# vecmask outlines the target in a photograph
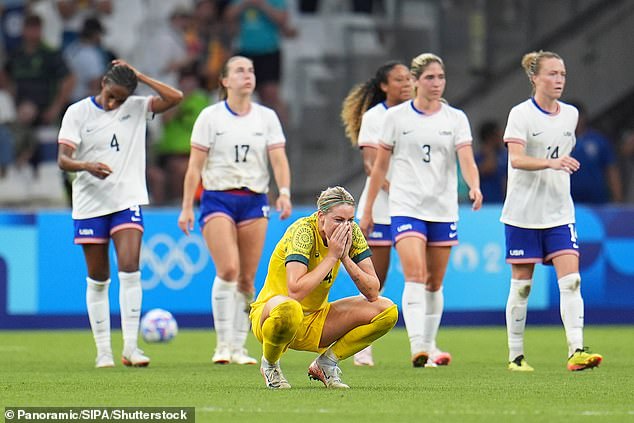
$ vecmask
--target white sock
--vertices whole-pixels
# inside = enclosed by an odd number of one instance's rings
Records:
[[[405,281],[402,297],[402,311],[405,324],[408,334],[410,342],[411,352],[413,354],[423,351],[423,324],[425,313],[425,285],[421,283],[410,282]]]
[[[523,344],[526,320],[528,299],[530,292],[532,281],[531,279],[525,280],[511,279],[509,294],[506,306],[506,319],[509,355],[509,362],[513,360],[518,356],[524,354],[524,348]]]
[[[339,359],[329,347],[324,353],[319,356],[317,360],[320,365],[330,366],[330,367],[338,365]]]
[[[433,349],[440,324],[444,306],[444,301],[443,290],[442,287],[437,291],[429,291],[425,290],[425,314],[423,322],[423,350],[431,353]]]
[[[96,346],[98,355],[105,354],[111,354],[110,316],[108,290],[110,283],[110,279],[100,282],[87,277],[86,280],[87,284],[86,293],[86,302],[89,319]]]
[[[250,322],[249,318],[250,306],[253,296],[249,294],[246,294],[236,289],[235,296],[235,312],[233,326],[233,332],[232,349],[237,350],[243,348],[250,329]]]
[[[217,338],[217,345],[229,345],[232,340],[234,317],[235,315],[237,282],[226,281],[217,276],[215,276],[211,293],[212,311],[215,331]]]
[[[125,354],[131,354],[137,347],[142,298],[141,271],[131,272],[119,272],[118,274],[120,285],[119,294],[119,298],[121,318],[121,324],[124,343],[124,350]]]
[[[578,349],[583,349],[583,343],[584,309],[584,304],[580,290],[580,285],[581,279],[579,273],[573,273],[565,276],[558,280],[560,292],[560,313],[566,334],[568,346],[568,356],[570,356]]]
[[[269,363],[264,356],[262,356],[261,361],[261,367],[264,368],[273,368],[279,366],[279,360],[275,363]]]

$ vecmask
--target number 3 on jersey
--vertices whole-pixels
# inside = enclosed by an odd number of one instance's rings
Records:
[[[428,144],[426,144],[421,146],[423,151],[423,159],[422,157],[423,162],[428,163],[430,163],[431,159],[431,146]]]
[[[110,143],[111,148],[116,149],[117,153],[118,152],[120,151],[119,144],[116,135],[114,133]]]

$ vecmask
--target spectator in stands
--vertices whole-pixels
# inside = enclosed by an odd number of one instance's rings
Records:
[[[579,162],[581,166],[578,171],[572,174],[570,178],[572,197],[576,203],[604,204],[610,202],[619,202],[623,201],[622,185],[612,143],[607,137],[597,130],[589,126],[587,113],[584,105],[578,102],[569,102],[579,110],[579,117],[576,129],[576,144],[572,154]]]
[[[5,58],[19,48],[22,43],[23,23],[24,17],[27,13],[28,3],[24,0],[5,0],[0,2],[0,41],[2,42],[0,46],[0,64],[3,63]]]
[[[389,299],[379,296],[379,282],[370,258],[371,252],[359,227],[354,221],[355,199],[342,187],[332,187],[323,191],[317,201],[317,211],[308,217],[300,218],[290,226],[276,246],[270,260],[264,285],[252,307],[250,316],[254,335],[263,345],[261,372],[269,389],[286,389],[291,388],[280,367],[280,358],[289,349],[321,353],[308,368],[309,378],[323,382],[327,388],[346,389],[350,387],[341,381],[339,362],[362,350],[392,329],[398,319],[397,307]],[[342,264],[361,294],[329,302],[328,295]]]
[[[509,168],[507,193],[500,220],[505,224],[506,244],[506,260],[511,266],[511,282],[506,308],[506,315],[509,355],[508,370],[523,372],[534,371],[524,356],[524,337],[528,300],[536,263],[553,264],[558,280],[561,316],[566,333],[568,356],[567,369],[576,371],[597,367],[601,362],[603,356],[586,351],[583,340],[584,308],[580,285],[578,241],[575,226],[574,204],[570,194],[570,175],[579,169],[580,163],[570,155],[575,143],[574,133],[577,123],[578,112],[575,107],[559,101],[565,87],[566,69],[563,59],[556,53],[545,51],[526,53],[521,62],[532,88],[532,97],[510,109],[504,137],[509,153]]]
[[[280,122],[274,111],[251,100],[256,84],[252,60],[241,56],[234,56],[225,64],[221,82],[225,90],[221,96],[223,100],[204,109],[197,118],[192,130],[190,159],[185,179],[181,213],[177,224],[187,236],[194,227],[194,196],[202,178],[204,189],[201,200],[199,223],[216,269],[216,275],[212,285],[211,299],[217,342],[212,361],[218,364],[256,364],[256,360],[248,355],[245,344],[249,330],[248,307],[254,295],[254,278],[262,252],[268,224],[269,209],[267,195],[270,179],[269,163],[279,191],[276,206],[283,220],[291,214],[290,171],[285,150],[285,139]]]
[[[208,95],[200,88],[199,77],[194,68],[190,67],[181,73],[179,84],[179,88],[184,94],[183,100],[179,106],[163,114],[163,132],[161,136],[153,147],[156,157],[157,165],[153,172],[160,172],[165,176],[159,177],[158,183],[151,183],[149,188],[154,204],[171,204],[182,199],[184,179],[188,164],[190,151],[191,132],[197,117],[208,104]]]
[[[146,129],[148,117],[165,111],[179,103],[183,97],[180,91],[147,76],[120,60],[116,60],[102,79],[101,90],[96,96],[88,97],[70,106],[64,116],[58,139],[59,146],[58,163],[61,170],[78,173],[73,181],[72,215],[75,228],[75,243],[82,245],[88,273],[86,299],[88,314],[97,349],[96,368],[113,367],[114,363],[111,346],[109,297],[110,271],[109,247],[111,238],[116,250],[120,293],[119,297],[123,339],[122,363],[127,366],[147,366],[150,360],[137,346],[142,297],[141,276],[139,267],[143,224],[142,206],[148,203],[145,173]],[[139,81],[151,87],[159,96],[132,96]]]
[[[480,141],[475,155],[480,174],[480,184],[483,197],[490,203],[501,203],[504,201],[505,193],[508,158],[504,145],[501,126],[496,121],[485,121],[480,127],[479,133]]]
[[[62,51],[70,44],[78,39],[81,27],[84,20],[90,12],[90,1],[82,0],[51,0],[43,1],[31,1],[29,6],[30,12],[43,18],[42,35],[43,42],[51,48],[58,49]]]
[[[391,165],[392,171],[389,200],[392,237],[403,268],[405,280],[403,294],[403,314],[410,342],[411,362],[414,367],[436,366],[435,357],[443,361],[439,364],[449,364],[451,356],[437,347],[436,340],[444,308],[443,282],[452,247],[458,244],[457,223],[458,219],[457,162],[461,164],[461,172],[468,186],[473,211],[480,210],[482,203],[478,171],[473,154],[471,130],[467,116],[463,111],[448,105],[442,97],[446,86],[445,69],[442,58],[430,53],[425,53],[413,58],[410,68],[415,88],[414,99],[393,107],[386,112],[380,138],[380,144],[370,178],[369,188],[360,226],[366,236],[373,231],[373,206]]]
[[[281,35],[294,36],[296,31],[289,26],[287,6],[285,0],[233,0],[225,10],[225,17],[237,26],[237,54],[251,59],[254,63],[258,86],[257,92],[263,105],[273,108],[278,114],[283,122],[286,120],[286,109],[280,97],[279,88],[282,64]]]
[[[36,15],[27,15],[24,21],[23,41],[21,47],[10,55],[4,69],[0,74],[0,88],[7,86],[12,90],[17,104],[28,100],[37,106],[36,124],[54,124],[58,122],[61,113],[68,103],[75,81],[74,77],[64,62],[60,51],[49,48],[42,41],[42,19]]]
[[[98,93],[100,88],[101,79],[107,68],[107,65],[111,60],[108,54],[101,45],[101,37],[103,33],[103,28],[100,22],[97,18],[86,18],[79,35],[79,39],[73,42],[63,51],[64,59],[76,78],[76,83],[73,91],[71,97],[72,102],[76,102],[83,98]]]
[[[199,74],[205,78],[204,88],[209,92],[213,92],[220,88],[219,78],[224,65],[231,55],[231,42],[228,28],[224,21],[219,18],[218,6],[215,0],[199,0],[196,4],[193,19],[193,23],[192,28],[186,33],[186,39],[194,39],[197,45],[196,55],[198,59],[197,65]]]
[[[24,101],[17,106],[16,120],[6,124],[11,133],[14,140],[14,152],[15,166],[19,168],[33,162],[34,157],[38,146],[38,141],[33,128],[37,113],[37,108],[32,102]]]
[[[379,67],[374,76],[365,82],[354,87],[344,101],[341,113],[342,120],[346,129],[346,134],[354,146],[358,146],[363,158],[364,168],[368,177],[359,201],[359,205],[356,218],[361,219],[367,196],[369,178],[376,156],[384,117],[390,107],[397,105],[411,98],[413,89],[409,69],[400,62],[390,61]],[[386,183],[382,188],[375,203],[373,212],[374,228],[367,238],[372,254],[372,261],[378,277],[381,291],[383,290],[390,262],[392,242],[388,204],[389,181],[392,173],[388,171]],[[365,349],[354,355],[354,365],[374,366],[371,347]]]
[[[168,5],[173,3],[165,1],[160,2],[154,1],[150,3],[145,0],[91,0],[93,11],[101,22],[105,29],[102,39],[103,46],[110,51],[117,57],[134,57],[140,39],[145,40],[148,24],[147,22],[149,13],[150,4],[154,7],[160,4],[164,4]]]
[[[139,38],[135,55],[141,71],[171,85],[177,85],[180,71],[193,63],[196,58],[188,49],[186,42],[186,31],[191,20],[191,14],[187,9],[178,7],[171,12],[169,18],[169,24],[164,26],[156,26],[152,28],[149,39]]]

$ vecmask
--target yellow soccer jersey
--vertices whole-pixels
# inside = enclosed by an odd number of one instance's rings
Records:
[[[285,264],[294,260],[303,263],[308,267],[308,272],[312,271],[327,255],[328,249],[319,234],[317,212],[309,216],[299,219],[290,226],[276,246],[270,260],[267,276],[264,285],[252,307],[256,307],[265,303],[271,298],[277,295],[288,296],[288,290]],[[300,302],[305,313],[313,312],[325,306],[331,286],[336,278],[341,263],[339,260],[332,270],[314,290]],[[365,238],[357,224],[353,222],[353,240],[348,256],[357,263],[370,256],[371,252]]]

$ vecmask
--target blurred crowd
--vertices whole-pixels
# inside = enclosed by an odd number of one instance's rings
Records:
[[[57,133],[61,117],[69,104],[98,92],[102,77],[113,57],[123,58],[144,73],[181,89],[186,94],[182,105],[150,123],[148,152],[148,179],[153,205],[178,205],[182,194],[182,179],[187,166],[191,128],[196,117],[203,108],[216,100],[219,76],[223,64],[231,55],[242,54],[254,59],[258,84],[257,94],[260,102],[276,110],[284,124],[287,112],[279,94],[281,73],[282,37],[294,37],[298,32],[289,21],[288,4],[297,6],[299,13],[315,13],[319,0],[120,0],[1,0],[0,5],[0,204],[42,204],[51,193],[51,179],[58,183],[59,173],[56,167]],[[634,131],[625,131],[621,139],[611,140],[589,127],[582,112],[577,137],[582,170],[572,177],[572,190],[576,201],[584,203],[634,202],[634,176]],[[506,152],[502,141],[503,123],[491,121],[484,124],[475,132],[484,198],[489,203],[503,201],[506,176]],[[40,196],[26,198],[16,180],[33,185],[42,184]],[[350,0],[350,11],[371,14],[374,2]],[[59,203],[59,195],[52,195],[51,203]],[[62,192],[63,202],[69,197]]]

